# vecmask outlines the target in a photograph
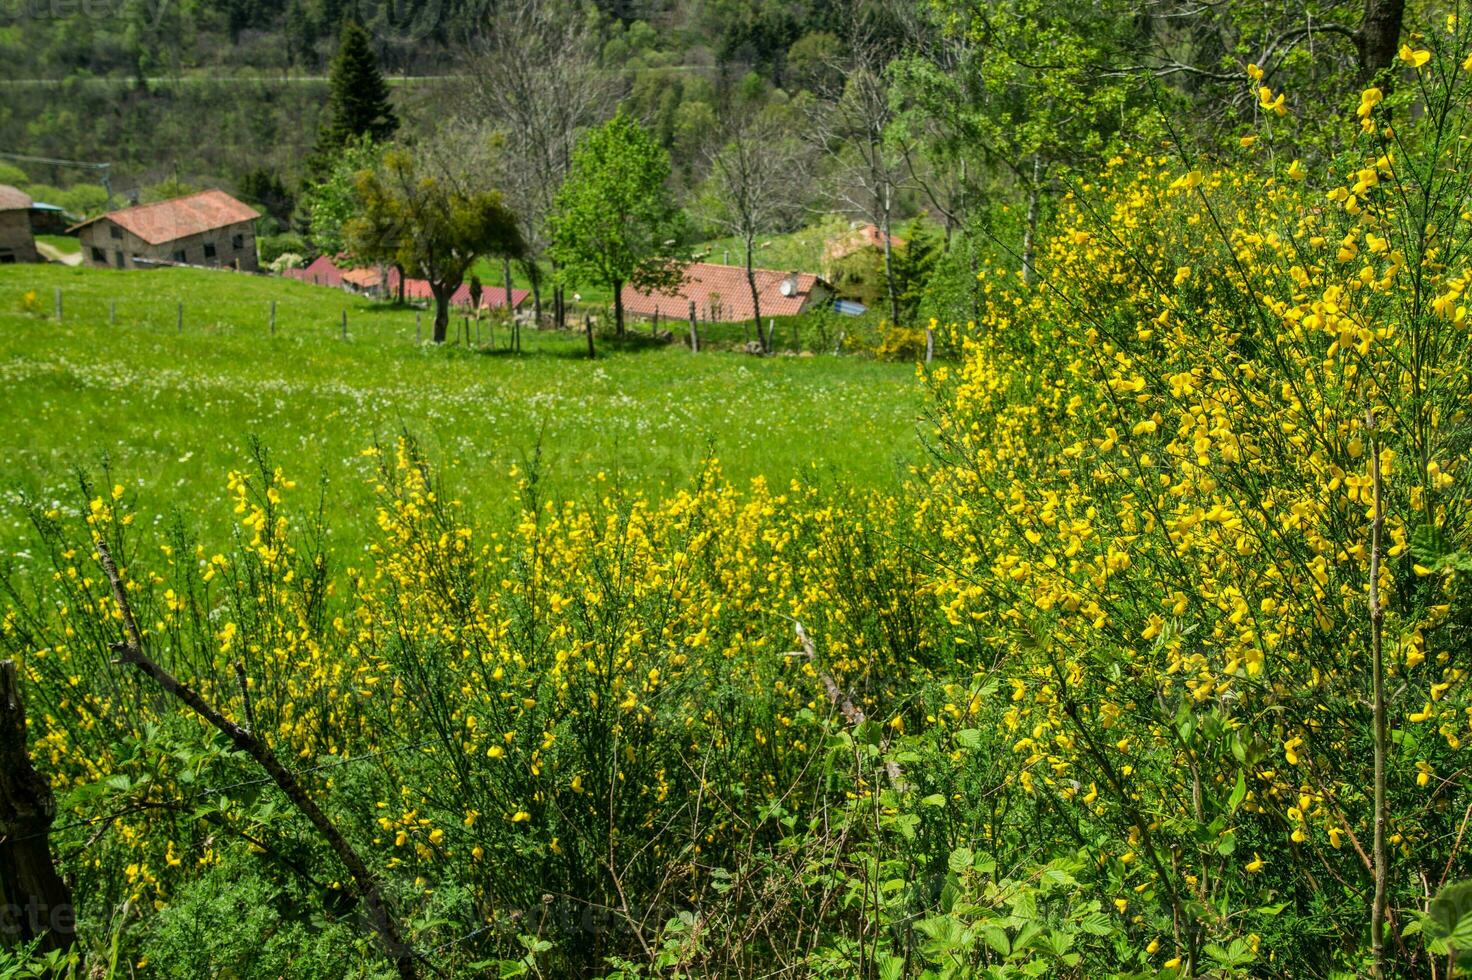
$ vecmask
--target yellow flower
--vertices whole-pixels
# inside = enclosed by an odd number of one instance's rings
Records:
[[[1258,853],[1254,851],[1253,859],[1245,865],[1245,870],[1251,873],[1258,873],[1264,868],[1265,863]]]
[[[1413,49],[1407,44],[1403,44],[1399,52],[1399,57],[1402,62],[1413,68],[1419,69],[1429,61],[1431,54],[1429,50],[1421,49]]]

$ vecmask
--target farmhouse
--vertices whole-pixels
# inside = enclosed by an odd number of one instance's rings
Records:
[[[625,313],[635,316],[683,319],[689,317],[692,301],[698,319],[711,322],[734,322],[751,319],[754,314],[751,292],[744,267],[706,263],[693,263],[686,268],[683,281],[672,293],[647,292],[626,285],[621,293]],[[813,274],[762,269],[754,269],[761,316],[793,316],[821,304],[831,296],[831,290],[823,280]]]
[[[33,203],[28,195],[9,185],[0,185],[0,265],[21,262],[37,262],[41,260],[36,248],[32,231],[30,211]]]
[[[174,264],[232,267],[244,271],[257,271],[258,264],[253,223],[260,213],[222,191],[210,190],[188,196],[111,212],[79,224],[73,230],[79,234],[84,263],[91,266],[108,266],[122,269]]]

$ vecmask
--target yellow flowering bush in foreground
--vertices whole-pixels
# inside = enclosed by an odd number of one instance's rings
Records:
[[[950,333],[961,359],[920,373],[934,394],[931,464],[895,496],[860,495],[815,485],[729,487],[713,462],[684,491],[655,502],[600,483],[586,505],[543,499],[535,469],[511,475],[523,506],[510,527],[471,527],[452,492],[407,439],[367,450],[378,466],[375,540],[364,554],[330,561],[321,503],[255,450],[255,467],[228,477],[237,538],[220,551],[137,527],[125,492],[83,486],[83,507],[35,510],[41,565],[11,579],[0,639],[28,678],[36,757],[61,792],[60,853],[83,908],[83,935],[116,937],[141,973],[376,976],[388,972],[339,863],[255,766],[112,655],[123,621],[92,552],[106,540],[152,656],[285,759],[373,870],[419,962],[448,974],[1092,977],[1446,975],[1448,884],[1468,876],[1469,624],[1472,356],[1465,292],[1472,275],[1467,39],[1454,31],[1404,55],[1405,87],[1366,90],[1348,123],[1356,141],[1336,160],[1275,159],[1271,127],[1291,112],[1292,93],[1259,92],[1268,127],[1215,166],[1146,153],[1123,156],[1065,200],[1032,281],[989,269],[981,318]],[[185,926],[212,916],[234,924],[206,941]]]
[[[1430,959],[1404,934],[1433,893],[1468,866],[1463,853],[1472,729],[1466,601],[1472,348],[1465,302],[1469,235],[1466,37],[1450,36],[1445,59],[1423,67],[1393,113],[1380,88],[1364,92],[1353,148],[1315,171],[1266,157],[1265,144],[1244,139],[1243,160],[1218,170],[1145,155],[1116,160],[1098,182],[1069,195],[1034,289],[989,275],[986,314],[960,334],[965,363],[930,376],[942,399],[934,508],[949,565],[936,585],[947,618],[976,656],[1001,656],[1009,701],[995,734],[1019,760],[1014,786],[1056,840],[1078,839],[1111,885],[1128,934],[1188,972],[1210,965],[1208,945],[1240,940],[1283,975],[1369,970],[1377,870],[1390,903],[1384,945],[1406,974],[1431,971]],[[1409,101],[1416,100],[1428,118],[1401,131]]]

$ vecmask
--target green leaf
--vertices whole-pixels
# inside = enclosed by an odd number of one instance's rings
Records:
[[[964,729],[956,732],[953,736],[957,744],[963,748],[970,749],[976,749],[980,747],[982,743],[982,736],[980,731],[973,729]]]
[[[1229,812],[1235,813],[1245,799],[1247,791],[1247,786],[1244,775],[1240,770],[1234,788],[1229,798],[1228,805]]]
[[[1426,926],[1428,933],[1445,940],[1458,950],[1460,959],[1464,958],[1466,953],[1472,953],[1472,881],[1465,880],[1451,883],[1442,888],[1429,906]]]

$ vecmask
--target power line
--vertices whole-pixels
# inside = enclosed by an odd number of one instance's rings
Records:
[[[107,194],[107,208],[111,209],[113,205],[113,192],[111,180],[112,162],[97,163],[6,152],[0,152],[0,158],[29,162],[42,163],[57,166],[64,166],[79,169],[98,171],[104,188]]]

